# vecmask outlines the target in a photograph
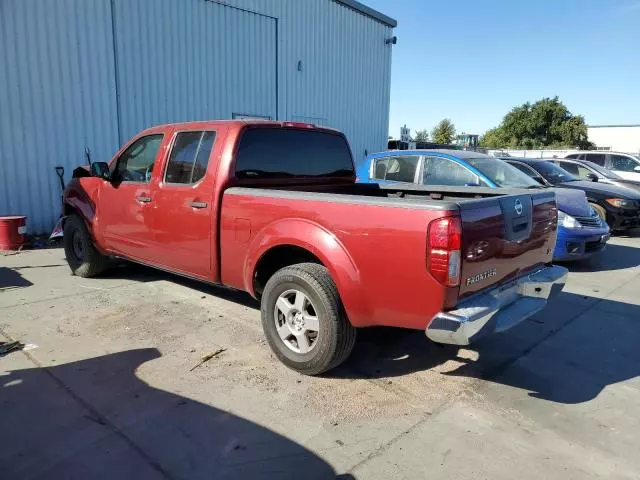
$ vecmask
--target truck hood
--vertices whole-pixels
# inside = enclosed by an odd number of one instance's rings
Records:
[[[640,192],[629,188],[606,184],[598,182],[578,181],[573,181],[556,185],[556,187],[575,189],[582,190],[587,193],[591,192],[606,195],[611,195],[613,196],[627,199],[640,200]]]
[[[572,216],[589,216],[590,212],[590,207],[587,201],[585,193],[583,190],[564,188],[554,188],[556,195],[556,202],[558,209]]]

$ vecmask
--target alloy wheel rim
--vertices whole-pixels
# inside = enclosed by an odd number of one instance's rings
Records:
[[[313,350],[317,344],[319,336],[319,321],[315,307],[307,295],[300,291],[295,289],[291,289],[281,293],[276,302],[274,310],[275,325],[278,335],[285,345],[292,351],[299,354],[306,354]]]

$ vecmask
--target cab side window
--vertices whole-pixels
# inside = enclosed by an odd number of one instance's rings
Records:
[[[123,152],[118,159],[115,170],[115,177],[121,181],[126,182],[150,183],[154,164],[163,138],[163,134],[155,134],[143,137],[137,140]]]
[[[190,131],[188,132],[179,132],[176,136],[167,165],[165,175],[165,182],[175,184],[194,184],[201,180],[205,176],[215,139],[215,132],[211,131]]]

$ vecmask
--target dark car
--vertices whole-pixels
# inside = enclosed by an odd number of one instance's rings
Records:
[[[625,179],[611,170],[602,167],[590,161],[585,160],[569,159],[554,159],[553,163],[557,165],[572,174],[579,179],[582,180],[597,182],[631,188],[635,190],[640,190],[640,181],[637,181]]]
[[[553,163],[556,159],[536,159],[505,157],[501,158],[519,169],[543,185],[549,186],[578,189],[584,191],[589,202],[602,218],[606,220],[612,231],[622,231],[640,227],[640,191],[630,188],[590,181],[583,181],[577,178],[567,171]]]

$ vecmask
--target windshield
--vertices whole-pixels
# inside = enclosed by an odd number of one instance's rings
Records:
[[[547,161],[537,161],[528,164],[543,176],[546,180],[552,184],[565,183],[565,182],[578,181],[579,179],[573,176],[571,173],[552,163]]]
[[[583,161],[585,165],[586,165],[598,173],[606,178],[613,179],[622,179],[622,177],[621,177],[612,171],[604,168],[592,162],[588,161]]]
[[[478,170],[498,186],[509,188],[523,188],[540,187],[540,185],[534,180],[514,167],[503,161],[495,158],[487,157],[477,158],[465,159],[466,162]]]

